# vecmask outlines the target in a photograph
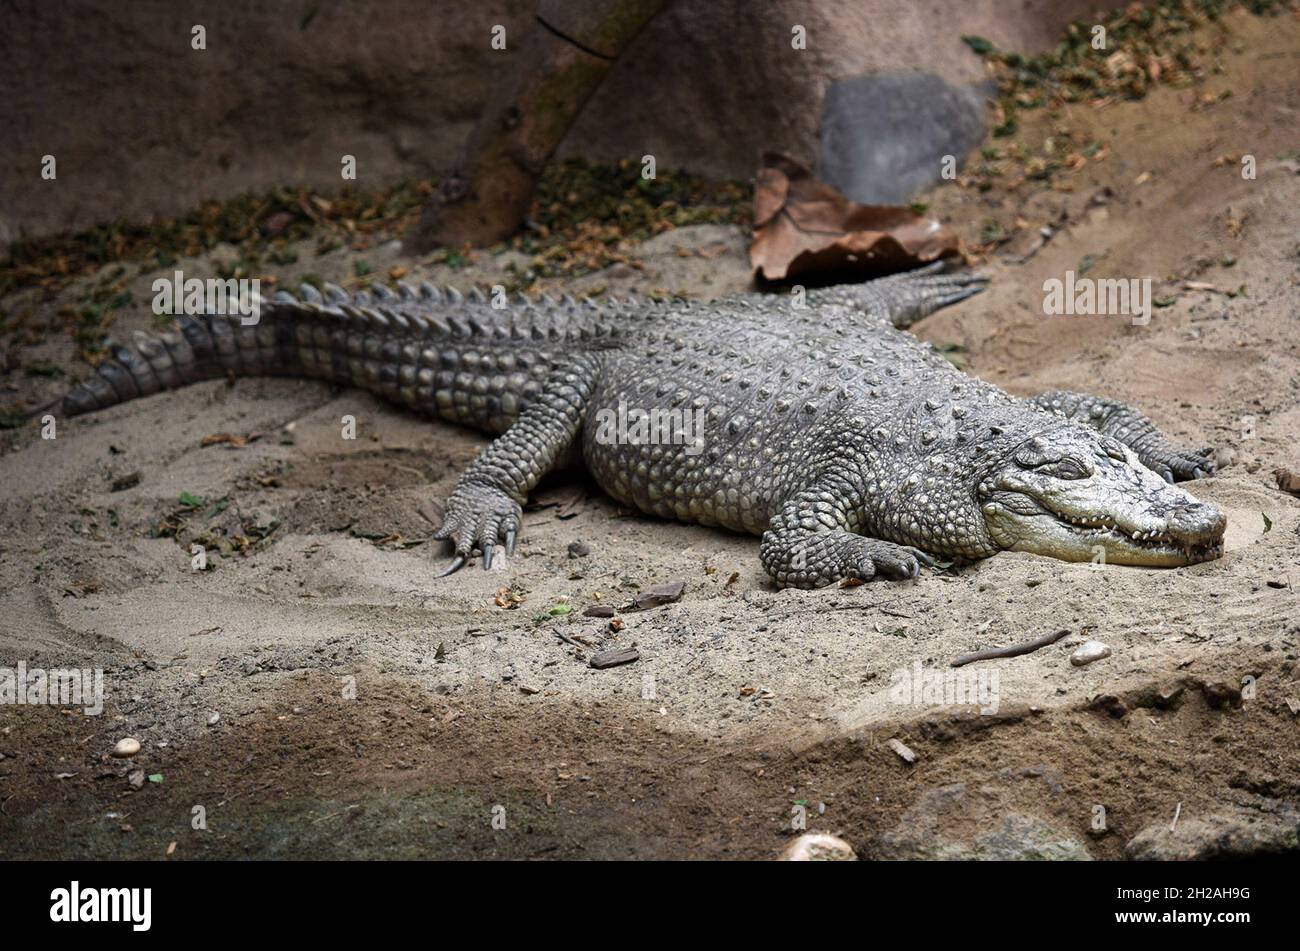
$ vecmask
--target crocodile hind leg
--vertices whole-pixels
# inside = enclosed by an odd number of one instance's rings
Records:
[[[761,541],[760,556],[765,569],[782,587],[817,588],[845,578],[867,581],[878,575],[897,579],[916,578],[922,565],[934,565],[933,559],[919,549],[854,533],[859,520],[854,516],[853,487],[847,479],[835,479],[805,489],[789,500],[772,520]]]
[[[542,477],[552,470],[573,446],[599,375],[599,361],[584,355],[562,365],[546,380],[537,398],[522,410],[517,420],[472,462],[449,497],[443,525],[433,537],[452,540],[456,555],[442,577],[462,568],[476,549],[482,553],[484,569],[491,568],[497,544],[504,543],[507,554],[513,554],[526,497]]]
[[[1214,463],[1209,449],[1191,450],[1178,446],[1156,427],[1150,419],[1137,410],[1117,401],[1069,391],[1050,391],[1026,400],[1028,404],[1038,409],[1085,425],[1126,445],[1136,453],[1141,463],[1171,483],[1202,478],[1214,473]]]
[[[924,317],[982,291],[988,282],[987,275],[971,271],[947,271],[948,262],[941,260],[911,271],[891,275],[855,285],[842,285],[813,292],[814,301],[819,299],[850,306],[862,311],[868,318],[881,321],[900,329],[906,329]]]

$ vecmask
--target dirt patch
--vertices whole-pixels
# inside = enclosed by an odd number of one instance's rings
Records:
[[[863,857],[951,857],[1013,817],[1032,816],[1070,856],[1122,857],[1125,842],[1157,817],[1212,814],[1228,805],[1238,814],[1269,816],[1300,796],[1300,754],[1294,744],[1275,746],[1295,719],[1281,699],[1244,704],[1229,695],[1240,672],[1208,658],[1197,663],[1205,672],[1171,677],[1158,689],[1139,687],[1068,709],[1017,708],[986,717],[973,710],[943,712],[905,724],[881,723],[795,748],[781,742],[740,745],[699,737],[676,717],[646,715],[636,704],[604,699],[578,704],[546,693],[517,704],[490,687],[449,694],[428,693],[402,678],[303,671],[260,675],[255,701],[181,743],[153,743],[129,762],[109,757],[119,716],[134,719],[153,708],[146,697],[99,718],[24,708],[0,736],[6,783],[0,856],[40,857],[589,858],[771,857],[804,814],[807,829],[845,834]],[[906,766],[885,741],[901,735],[921,758]],[[1263,678],[1294,673],[1290,661],[1253,674]],[[185,692],[202,706],[221,692]]]

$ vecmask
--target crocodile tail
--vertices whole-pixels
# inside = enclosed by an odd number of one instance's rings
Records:
[[[132,346],[113,345],[94,376],[62,398],[62,413],[71,416],[98,410],[124,401],[208,379],[232,376],[271,375],[318,378],[362,388],[393,401],[456,421],[496,430],[507,424],[524,402],[536,395],[555,353],[617,347],[623,323],[643,316],[648,305],[632,300],[581,301],[522,297],[499,309],[478,290],[463,295],[455,289],[401,285],[396,293],[380,283],[352,294],[328,283],[322,292],[306,284],[295,295],[281,290],[261,305],[258,322],[245,324],[239,315],[180,316],[175,332],[138,335]]]
[[[264,309],[256,323],[245,323],[239,315],[216,314],[178,317],[176,330],[155,334],[136,332],[131,345],[109,343],[106,356],[90,379],[68,392],[58,404],[64,416],[73,416],[95,411],[132,399],[206,380],[233,375],[279,375],[300,370],[293,321],[274,308]]]

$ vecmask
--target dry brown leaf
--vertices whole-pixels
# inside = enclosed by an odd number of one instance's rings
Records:
[[[804,275],[828,275],[847,272],[878,274],[905,270],[946,255],[960,255],[960,240],[951,228],[902,206],[865,206],[850,201],[832,187],[816,180],[808,169],[792,159],[775,153],[766,153],[757,178],[754,201],[754,235],[750,250],[751,265],[767,280],[782,280]]]
[[[205,447],[221,444],[225,444],[232,448],[241,448],[261,438],[263,434],[259,432],[252,432],[244,435],[221,432],[202,437],[200,446]]]

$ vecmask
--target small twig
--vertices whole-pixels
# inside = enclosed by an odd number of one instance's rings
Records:
[[[1169,830],[1172,832],[1176,831],[1176,827],[1181,813],[1181,800],[1177,805],[1173,819]]]
[[[879,610],[884,614],[894,617],[908,619],[915,619],[915,616],[904,612],[894,611],[884,607],[879,607]]]
[[[818,606],[766,613],[760,616],[766,620],[780,620],[798,615],[835,613],[843,611],[865,611],[878,610],[885,614],[892,616],[914,619],[914,616],[895,611],[891,611],[888,606],[874,603],[858,604],[841,605],[834,607],[826,607]],[[895,600],[891,605],[899,602]]]
[[[360,807],[360,804],[350,804],[343,810],[321,816],[312,820],[314,825],[319,823],[345,814]]]
[[[590,649],[590,645],[586,645],[564,634],[557,629],[552,632],[562,640],[571,645],[584,650]]]
[[[951,661],[950,667],[959,667],[971,663],[989,659],[1018,656],[1032,652],[1054,643],[1068,634],[1070,630],[1061,630],[1020,644],[1003,647],[988,648],[959,656]]]

